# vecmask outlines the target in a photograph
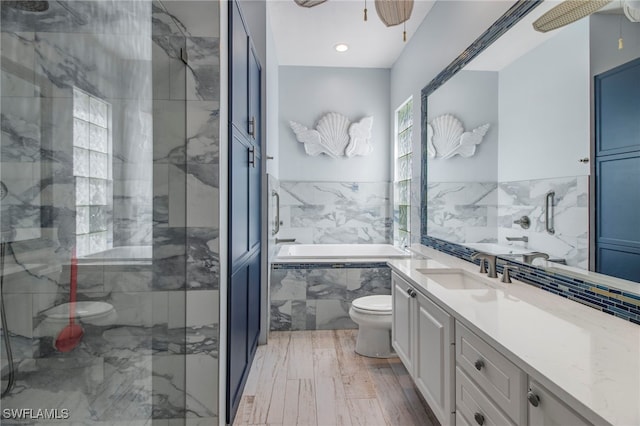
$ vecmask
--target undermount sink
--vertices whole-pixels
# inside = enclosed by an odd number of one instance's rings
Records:
[[[465,271],[438,271],[431,269],[416,269],[416,271],[427,277],[447,289],[457,290],[493,289],[493,287],[487,283],[478,279],[471,274]]]

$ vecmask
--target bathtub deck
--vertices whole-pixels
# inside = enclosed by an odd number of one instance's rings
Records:
[[[243,394],[234,425],[305,425],[328,426],[332,425],[401,426],[419,425],[424,426],[438,425],[437,421],[415,387],[406,370],[398,358],[386,359],[375,359],[358,356],[354,351],[357,330],[321,330],[313,331],[271,332],[268,345],[258,347],[254,362]]]

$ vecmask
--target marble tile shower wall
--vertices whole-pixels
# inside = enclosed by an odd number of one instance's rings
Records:
[[[497,242],[497,207],[498,201],[497,184],[493,182],[429,182],[427,186],[427,235],[456,243],[469,242]]]
[[[50,401],[71,409],[74,421],[89,423],[194,417],[217,423],[218,356],[219,222],[218,188],[219,34],[217,1],[180,2],[176,9],[195,11],[187,17],[207,17],[198,26],[170,14],[159,2],[78,2],[63,5],[53,1],[43,17],[2,5],[2,178],[11,193],[2,203],[3,229],[20,227],[22,238],[14,234],[5,269],[5,300],[14,346],[19,347],[17,363],[31,366],[30,372],[19,372],[17,389],[3,401],[3,408],[29,406],[29,401]],[[69,355],[52,350],[52,337],[42,332],[45,310],[68,300],[69,282],[68,262],[75,236],[75,195],[72,170],[73,86],[111,103],[113,124],[113,185],[108,194],[114,201],[114,245],[153,245],[152,259],[80,265],[78,300],[103,300],[113,305],[119,316],[115,324],[103,327],[86,324],[82,344]],[[190,59],[188,68],[180,61],[180,47],[184,47]]]
[[[153,13],[154,31],[153,42],[154,62],[154,125],[153,266],[153,292],[168,292],[169,322],[153,325],[168,328],[159,332],[167,351],[154,366],[154,377],[173,377],[172,383],[161,383],[163,392],[158,391],[158,409],[153,418],[197,418],[205,424],[217,424],[218,406],[219,296],[220,276],[219,253],[219,148],[220,64],[218,15],[220,6],[217,1],[162,2],[167,7],[154,3]],[[186,337],[179,321],[171,325],[173,316],[183,319],[182,327],[186,326]],[[181,48],[186,51],[188,66],[181,63]],[[176,410],[171,410],[172,404],[164,405],[163,400],[175,401]],[[186,393],[186,404],[179,403]]]
[[[271,270],[271,325],[271,330],[292,330],[349,329],[357,327],[348,314],[352,301],[359,297],[380,294],[391,294],[391,273],[389,268],[383,265],[367,268],[334,267],[293,269],[291,264],[280,265],[274,264]]]
[[[553,258],[565,260],[568,265],[588,269],[589,222],[588,195],[589,176],[570,177],[498,183],[498,242],[507,244],[506,237],[528,236],[529,240],[527,245],[529,249],[547,253]],[[550,191],[555,191],[555,199],[553,214],[555,233],[552,235],[546,232],[545,211],[545,196]],[[526,214],[531,220],[530,228],[525,230],[513,222]],[[523,246],[521,242],[513,242],[514,245]]]
[[[566,260],[567,264],[584,268],[588,267],[588,176],[505,182],[432,182],[427,185],[427,231],[429,236],[456,243],[469,243],[480,242],[509,244],[505,237],[527,236],[529,240],[526,248],[547,253],[554,258]],[[548,234],[545,229],[545,194],[552,189],[555,193],[554,216],[555,235]],[[528,215],[532,222],[530,228],[526,230],[513,222],[524,215]],[[514,246],[524,247],[524,243],[514,242]]]
[[[345,244],[391,243],[393,226],[392,217],[391,184],[387,182],[354,183],[350,182],[304,182],[280,181],[282,224],[280,238],[295,238],[298,243],[315,244],[341,243]]]

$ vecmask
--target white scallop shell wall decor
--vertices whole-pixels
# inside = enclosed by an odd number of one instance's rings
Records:
[[[469,132],[465,132],[462,123],[454,116],[450,114],[444,114],[433,119],[427,126],[427,152],[429,157],[447,159],[457,155],[464,157],[470,157],[474,155],[476,150],[476,146],[481,143],[490,126],[489,124],[484,124]]]
[[[311,156],[316,156],[324,153],[332,158],[336,158],[344,156],[348,157],[369,155],[372,151],[371,140],[371,131],[373,123],[373,117],[366,117],[354,124],[344,115],[334,112],[330,112],[322,117],[318,122],[315,129],[310,129],[303,125],[293,121],[289,123],[299,142],[304,144],[305,152]]]

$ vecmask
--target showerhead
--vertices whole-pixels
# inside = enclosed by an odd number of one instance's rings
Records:
[[[7,1],[3,1],[1,5],[12,8],[17,10],[29,12],[46,12],[49,8],[49,1],[31,0],[19,0],[17,1],[11,0]]]

